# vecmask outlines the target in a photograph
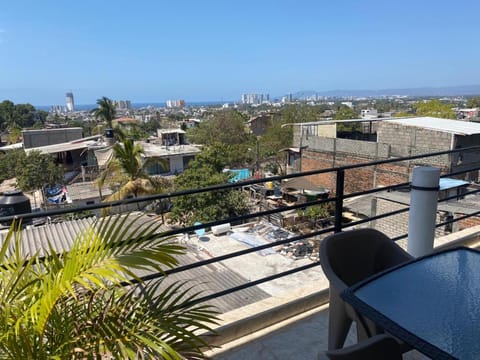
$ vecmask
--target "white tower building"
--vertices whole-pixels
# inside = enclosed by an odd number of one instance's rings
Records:
[[[66,95],[66,103],[67,111],[69,112],[73,112],[74,110],[74,100],[73,93],[71,92],[67,92]]]

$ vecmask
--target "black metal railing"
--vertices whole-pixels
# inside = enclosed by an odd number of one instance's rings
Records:
[[[345,172],[350,170],[398,162],[412,161],[432,157],[480,150],[480,145],[472,147],[392,159],[379,160],[366,163],[349,165],[325,169],[313,170],[286,175],[245,181],[238,183],[221,184],[207,187],[160,194],[82,206],[74,208],[59,208],[40,212],[0,217],[0,223],[9,222],[16,218],[26,220],[41,217],[54,218],[60,216],[139,203],[146,203],[158,200],[174,200],[178,197],[206,192],[240,188],[267,182],[281,181],[287,179],[331,173],[335,175],[336,183],[333,197],[325,199],[319,199],[302,203],[259,211],[234,218],[221,219],[197,225],[187,226],[166,231],[164,236],[171,236],[228,223],[244,223],[261,217],[293,210],[303,209],[311,206],[331,203],[334,204],[334,218],[333,225],[303,234],[219,256],[184,265],[159,273],[147,275],[140,279],[146,281],[167,275],[179,273],[192,269],[259,251],[302,240],[344,230],[354,226],[363,225],[372,221],[404,213],[409,211],[409,206],[393,211],[346,223],[342,220],[342,216],[345,199],[382,192],[409,188],[410,183],[406,182],[354,192],[345,193]],[[245,283],[241,285],[214,293],[195,300],[196,303],[206,301],[285,276],[320,265],[319,261],[312,261],[312,263]],[[443,226],[475,216],[480,216],[480,210],[436,224],[437,228]],[[441,177],[460,176],[465,173],[479,170],[480,166],[473,166],[457,172],[444,173]],[[480,187],[467,192],[461,195],[472,195],[480,192]],[[398,240],[405,238],[409,234],[403,234],[392,238]],[[455,199],[457,195],[441,199],[441,202]]]

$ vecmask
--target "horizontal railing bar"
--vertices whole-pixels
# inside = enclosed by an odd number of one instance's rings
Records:
[[[223,290],[213,294],[207,295],[181,305],[182,306],[178,308],[188,307],[223,296],[248,288],[270,281],[293,274],[298,272],[307,270],[311,268],[319,266],[320,262],[318,261],[291,269],[286,271],[275,274],[259,279],[250,281],[241,285],[236,286],[228,289]]]
[[[44,217],[67,214],[67,213],[92,210],[102,209],[116,206],[127,205],[132,203],[145,202],[201,193],[201,192],[214,191],[236,188],[272,181],[314,175],[331,172],[335,172],[363,167],[406,161],[460,152],[467,152],[473,150],[480,150],[480,146],[473,146],[471,147],[451,150],[447,150],[426,154],[421,154],[412,156],[372,161],[372,162],[347,165],[336,167],[321,169],[266,178],[249,180],[239,183],[225,184],[221,184],[200,188],[153,195],[101,203],[81,206],[74,209],[55,209],[41,212],[40,214],[34,213],[14,215],[10,216],[0,217],[0,222],[9,221],[16,219],[29,219],[37,217]],[[464,172],[472,171],[475,169],[469,169]]]
[[[301,235],[286,239],[281,240],[267,244],[262,245],[241,250],[227,254],[218,256],[211,258],[180,266],[172,269],[168,269],[163,272],[160,272],[143,276],[137,280],[133,279],[129,282],[125,282],[124,285],[128,285],[134,283],[151,280],[163,276],[182,272],[203,266],[241,256],[258,251],[281,245],[282,245],[328,233],[333,231],[333,226],[328,228],[309,233],[305,235]]]

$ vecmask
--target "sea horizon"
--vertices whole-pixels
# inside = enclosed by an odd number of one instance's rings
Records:
[[[227,103],[235,103],[233,101],[218,100],[220,101],[198,101],[186,102],[185,107],[194,106],[206,106],[221,105]],[[166,108],[166,102],[139,102],[137,103],[131,103],[132,109],[138,109],[145,108],[151,106],[155,108]],[[75,104],[75,111],[82,111],[94,109],[99,106],[96,104]],[[50,111],[53,106],[59,106],[58,104],[56,105],[32,105],[38,110]],[[65,107],[67,105],[59,105]]]

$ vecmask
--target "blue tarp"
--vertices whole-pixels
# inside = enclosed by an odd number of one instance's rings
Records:
[[[234,175],[229,181],[229,182],[233,183],[250,178],[250,172],[248,168],[244,168],[242,169],[229,169],[225,171],[227,171]]]

